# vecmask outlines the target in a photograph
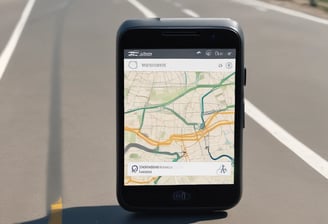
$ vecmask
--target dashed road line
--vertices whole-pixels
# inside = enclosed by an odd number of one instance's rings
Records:
[[[150,10],[142,4],[136,0],[128,0],[128,2],[132,4],[134,6],[141,12],[143,13],[145,17],[150,18],[155,18],[157,17],[156,14],[155,14]]]
[[[189,9],[182,9],[182,12],[188,15],[188,16],[196,18],[200,17],[197,13]]]
[[[49,224],[61,224],[62,222],[62,211],[63,207],[62,198],[59,198],[55,203],[51,204],[51,209],[50,213]]]

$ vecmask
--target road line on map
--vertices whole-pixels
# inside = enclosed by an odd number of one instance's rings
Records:
[[[245,113],[266,130],[274,137],[288,148],[315,170],[327,179],[328,179],[328,162],[323,158],[301,142],[293,136],[262,112],[250,102],[245,98]],[[143,6],[140,8],[136,7],[141,11],[148,17],[142,10],[144,10],[148,13],[154,17],[157,15],[139,2],[137,3]],[[134,0],[135,3],[138,0]],[[236,0],[234,1],[240,1]]]
[[[0,81],[5,71],[14,51],[17,45],[19,39],[21,35],[27,21],[34,5],[36,0],[29,0],[25,6],[25,7],[17,24],[10,38],[2,52],[0,56]]]
[[[290,9],[279,6],[273,5],[272,4],[256,0],[232,0],[235,2],[245,5],[251,6],[256,8],[257,9],[262,8],[260,9],[265,9],[274,11],[282,13],[288,15],[304,19],[318,23],[325,25],[328,25],[328,20],[318,17],[310,15],[305,13]]]

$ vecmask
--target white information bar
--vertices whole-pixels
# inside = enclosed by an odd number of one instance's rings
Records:
[[[124,59],[124,71],[183,71],[189,72],[201,71],[215,72],[226,71],[231,72],[235,71],[235,59],[168,59]]]
[[[227,176],[231,175],[231,162],[138,162],[136,163],[128,163],[128,171],[127,169],[128,176]]]

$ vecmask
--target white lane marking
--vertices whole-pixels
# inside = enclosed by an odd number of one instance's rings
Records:
[[[182,9],[182,12],[188,15],[188,16],[195,17],[195,18],[200,17],[197,13],[189,9]]]
[[[328,162],[320,156],[293,136],[276,123],[246,99],[245,100],[245,110],[246,114],[252,118],[256,122],[266,130],[274,137],[288,148],[315,170],[322,175],[328,180]],[[149,12],[150,10],[144,6],[142,8],[146,8]],[[151,14],[155,15],[154,13]]]
[[[328,161],[327,161],[308,147],[301,142],[285,130],[266,115],[246,99],[245,100],[245,111],[249,117],[250,117],[261,126],[271,134],[279,141],[287,147],[298,156],[319,173],[328,179]]]
[[[324,19],[314,16],[301,12],[294,10],[285,8],[280,6],[272,5],[272,4],[256,0],[234,0],[232,1],[237,2],[241,4],[251,6],[257,8],[261,8],[269,10],[275,11],[292,16],[308,20],[322,24],[327,25],[328,25],[328,20]]]
[[[128,0],[128,2],[135,6],[137,9],[143,13],[145,17],[150,18],[155,18],[157,17],[156,14],[155,14],[150,10],[142,4],[136,0]]]
[[[19,20],[10,38],[2,52],[0,56],[0,81],[5,71],[14,51],[17,45],[19,39],[27,21],[30,14],[35,3],[35,0],[29,0],[25,6],[25,7]]]

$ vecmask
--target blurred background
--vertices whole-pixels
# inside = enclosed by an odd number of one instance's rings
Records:
[[[265,1],[247,0],[68,0],[0,0],[0,107],[0,223],[133,223],[300,223],[328,224],[328,164],[328,99],[328,0],[269,0]],[[244,131],[243,197],[240,203],[234,208],[225,212],[211,214],[149,215],[128,213],[118,206],[115,193],[116,165],[115,66],[116,32],[120,24],[126,19],[147,17],[227,17],[237,20],[243,28],[245,37],[245,57],[247,69],[246,104],[246,127]]]

